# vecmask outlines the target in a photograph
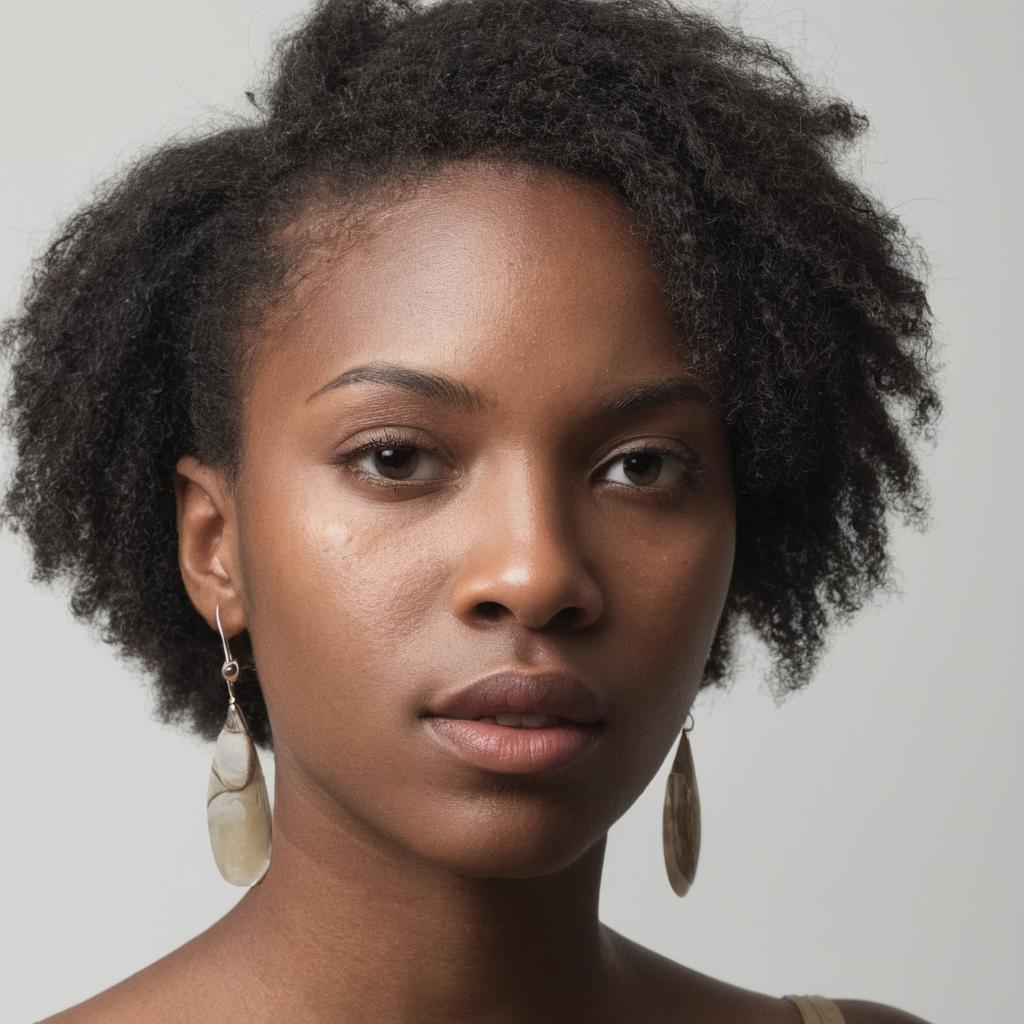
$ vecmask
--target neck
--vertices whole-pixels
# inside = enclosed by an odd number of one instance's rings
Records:
[[[397,1024],[486,1019],[493,1024],[506,1022],[623,1019],[616,1006],[622,989],[620,960],[610,931],[598,921],[598,902],[605,836],[568,867],[533,877],[475,877],[415,855],[342,808],[323,791],[310,783],[285,753],[276,758],[273,854],[266,876],[202,937],[223,953],[244,995],[232,994],[235,1009],[249,994],[268,1018],[301,1020],[388,1020]]]

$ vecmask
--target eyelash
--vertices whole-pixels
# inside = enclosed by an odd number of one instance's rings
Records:
[[[653,442],[649,442],[620,452],[602,464],[602,468],[627,456],[637,454],[655,455],[672,461],[682,466],[686,472],[681,480],[671,485],[659,487],[629,486],[614,481],[605,483],[624,490],[639,492],[653,500],[670,500],[678,498],[681,491],[694,491],[704,480],[706,473],[704,463],[691,448],[684,453]],[[419,450],[446,462],[446,455],[435,446],[385,431],[369,439],[351,451],[338,455],[331,461],[335,464],[346,466],[353,475],[368,481],[371,485],[389,489],[396,492],[404,488],[412,488],[423,481],[408,481],[390,480],[350,466],[361,456],[369,452],[394,448]]]

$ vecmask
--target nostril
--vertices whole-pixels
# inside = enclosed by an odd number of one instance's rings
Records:
[[[491,621],[498,619],[501,614],[502,606],[499,602],[487,601],[480,603],[477,607],[478,611],[482,618]]]
[[[552,620],[552,624],[561,627],[573,625],[583,614],[583,609],[578,607],[567,607],[558,612]]]

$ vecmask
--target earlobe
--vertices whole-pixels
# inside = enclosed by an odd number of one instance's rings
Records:
[[[234,636],[245,628],[235,545],[234,501],[226,485],[223,471],[205,464],[193,455],[184,455],[177,461],[174,482],[177,513],[179,567],[186,590],[193,604],[212,629],[216,629],[215,615],[218,603],[222,625],[227,636]]]

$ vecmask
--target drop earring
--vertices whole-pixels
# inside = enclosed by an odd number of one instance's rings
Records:
[[[208,786],[207,819],[213,856],[221,875],[231,884],[249,886],[261,881],[269,865],[271,848],[271,810],[264,776],[245,716],[236,702],[233,685],[239,674],[239,663],[231,656],[221,623],[218,604],[216,608],[216,620],[223,646],[225,659],[221,672],[228,688],[229,700],[226,721],[216,741]]]
[[[679,896],[686,896],[695,878],[700,846],[700,806],[693,759],[688,734],[693,728],[692,715],[688,713],[691,722],[690,729],[683,728],[674,761],[667,780],[663,812],[663,850],[666,869],[672,889]]]

